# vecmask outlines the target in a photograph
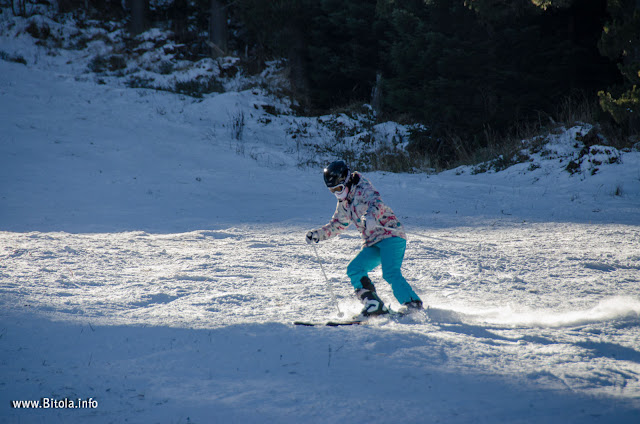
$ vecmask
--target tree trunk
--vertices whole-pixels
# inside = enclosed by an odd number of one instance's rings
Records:
[[[382,76],[381,72],[377,72],[376,77],[376,81],[375,85],[372,90],[371,103],[372,109],[378,117],[382,111]]]
[[[131,13],[130,34],[134,36],[144,32],[146,23],[146,11],[148,3],[148,0],[130,0],[131,9]]]
[[[228,37],[227,14],[227,10],[223,1],[219,0],[211,0],[210,7],[209,32],[209,44],[212,48],[212,56],[216,57],[226,55],[228,50]]]

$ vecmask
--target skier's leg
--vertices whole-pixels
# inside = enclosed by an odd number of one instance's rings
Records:
[[[394,237],[385,239],[375,245],[380,249],[383,278],[391,285],[394,295],[400,304],[405,304],[412,301],[420,301],[420,299],[403,276],[401,270],[403,260],[406,247],[406,240],[398,237]]]
[[[367,275],[369,272],[380,264],[380,250],[376,247],[365,247],[360,252],[350,263],[347,268],[347,273],[353,286],[356,290],[356,295],[364,306],[360,316],[366,317],[389,313],[385,307],[383,302],[376,293],[375,287]]]
[[[372,247],[364,247],[353,260],[349,264],[347,268],[347,274],[353,286],[356,290],[363,288],[362,280],[364,277],[368,277],[368,273],[375,268],[381,263],[380,254],[380,250],[374,246]]]

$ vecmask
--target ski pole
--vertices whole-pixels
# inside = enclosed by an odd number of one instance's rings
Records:
[[[415,233],[407,233],[408,235],[420,238],[426,239],[430,239],[448,243],[457,244],[470,247],[474,246],[471,243],[465,242],[449,239],[431,236]]]
[[[421,234],[413,233],[406,233],[409,235],[416,237],[421,238],[425,240],[427,239],[436,240],[441,242],[460,245],[460,246],[473,247],[474,245],[468,242],[464,242],[450,239],[431,236]],[[495,251],[495,249],[483,244],[482,242],[478,242],[475,247],[479,249],[485,248],[489,248],[491,250]]]
[[[340,310],[339,305],[328,278],[324,269],[323,263],[319,254],[318,253],[316,245],[312,244],[315,253],[323,275],[329,292],[333,302],[338,312],[338,316],[341,317],[345,314]]]

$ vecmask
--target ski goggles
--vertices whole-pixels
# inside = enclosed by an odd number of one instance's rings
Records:
[[[340,184],[334,187],[330,187],[329,190],[333,193],[337,193],[342,192],[345,188],[345,184]]]

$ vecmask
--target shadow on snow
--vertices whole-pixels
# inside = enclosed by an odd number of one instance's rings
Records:
[[[637,405],[620,398],[595,397],[567,390],[552,390],[525,384],[509,376],[461,371],[433,337],[423,334],[389,331],[382,328],[303,328],[277,323],[235,325],[210,329],[186,329],[166,327],[98,326],[75,322],[53,322],[40,315],[4,316],[0,338],[0,367],[4,382],[0,386],[4,418],[14,421],[37,419],[58,422],[81,418],[85,422],[277,422],[281,423],[318,422],[386,422],[390,419],[408,419],[414,422],[481,423],[512,422],[580,423],[599,422],[604,416],[609,422],[636,423],[638,415]],[[96,410],[23,410],[10,408],[10,400],[40,398],[75,399],[92,397],[100,404]],[[474,337],[510,340],[476,325],[450,324],[441,326],[442,331],[458,332]],[[586,347],[606,355],[615,353],[623,359],[638,361],[640,352],[606,344],[592,344]]]

